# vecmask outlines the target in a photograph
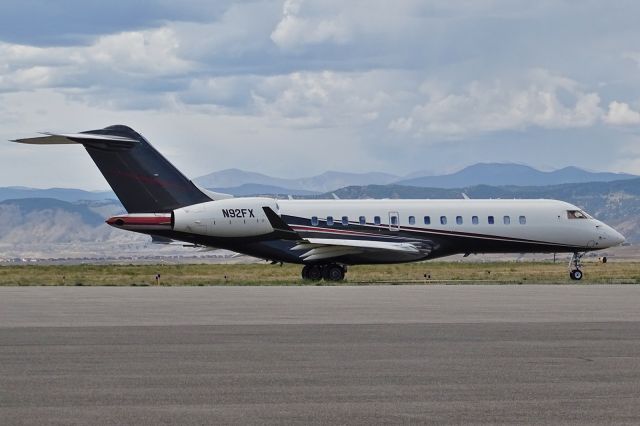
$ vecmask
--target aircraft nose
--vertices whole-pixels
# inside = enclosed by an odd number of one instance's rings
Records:
[[[609,226],[605,225],[604,234],[606,239],[606,243],[607,247],[617,246],[625,242],[625,237],[617,231]]]
[[[614,245],[619,245],[624,243],[626,239],[624,236],[617,231],[612,228],[611,229],[612,233],[611,240],[616,244]]]

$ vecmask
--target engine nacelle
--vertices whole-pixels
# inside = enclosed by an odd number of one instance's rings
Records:
[[[250,198],[236,198],[207,202],[184,207],[173,211],[172,226],[175,231],[218,237],[253,237],[268,234],[274,231],[262,207],[268,207],[274,211],[279,211],[275,199],[252,197]]]

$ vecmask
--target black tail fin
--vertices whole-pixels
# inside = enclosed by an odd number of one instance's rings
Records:
[[[83,145],[128,212],[133,213],[168,212],[174,209],[212,200],[199,189],[156,150],[148,142],[145,138],[127,126],[115,125],[103,129],[84,132],[78,134],[52,135],[45,137],[19,140],[18,142],[43,144],[52,143],[79,143]]]
[[[96,130],[83,133],[117,136],[138,140],[140,143],[128,148],[110,147],[106,145],[86,143],[84,145],[87,151],[129,213],[156,212],[168,212],[174,209],[211,200],[156,150],[151,146],[145,138],[127,126],[117,125],[100,130]]]

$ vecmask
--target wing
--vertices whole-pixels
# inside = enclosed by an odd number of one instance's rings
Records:
[[[426,257],[432,251],[433,247],[428,241],[412,241],[394,242],[357,239],[338,239],[306,238],[302,237],[294,230],[275,212],[268,207],[262,207],[267,217],[276,234],[279,238],[297,241],[295,246],[290,249],[294,251],[301,251],[300,258],[305,262],[333,259],[348,255],[361,255],[369,257],[401,257],[403,261],[416,260]]]
[[[329,259],[354,254],[392,253],[403,254],[419,257],[423,257],[428,255],[432,249],[431,245],[421,242],[390,242],[366,240],[332,239],[310,238],[304,239],[291,249],[295,251],[305,251],[299,256],[306,262]]]

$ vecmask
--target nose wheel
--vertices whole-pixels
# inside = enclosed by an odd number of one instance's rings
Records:
[[[581,268],[582,266],[581,261],[582,257],[586,254],[586,252],[580,253],[574,252],[572,257],[569,263],[569,275],[571,280],[575,280],[577,281],[582,279],[583,275]]]
[[[329,264],[321,264],[305,265],[302,270],[301,275],[303,280],[318,281],[322,280],[335,282],[344,280],[347,271],[346,266],[334,263]]]

